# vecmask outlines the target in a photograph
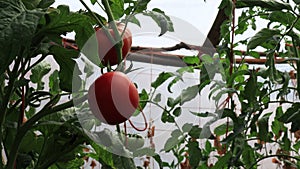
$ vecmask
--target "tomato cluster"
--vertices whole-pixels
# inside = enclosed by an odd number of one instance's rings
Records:
[[[117,71],[113,71],[104,74],[97,78],[94,82],[90,87],[88,91],[88,100],[90,109],[97,119],[103,122],[111,125],[115,125],[123,122],[130,118],[137,108],[139,103],[139,97],[138,92],[135,86],[124,73]],[[98,48],[99,56],[101,60],[103,65],[114,65],[119,63],[115,44],[112,43],[102,28],[96,28],[96,34],[98,42]],[[126,57],[131,47],[132,41],[131,33],[129,29],[126,29],[122,38],[123,42],[122,51],[122,55],[124,59]],[[124,28],[124,24],[117,24],[119,33],[121,34]],[[113,37],[116,37],[112,29],[109,29],[109,31]]]

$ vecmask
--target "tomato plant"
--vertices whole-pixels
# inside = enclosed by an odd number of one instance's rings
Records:
[[[127,17],[134,13],[147,11],[147,5],[149,1],[127,1],[125,6],[120,0],[118,3],[105,0],[97,4],[105,6],[107,16],[101,16],[89,10],[71,11],[67,5],[51,6],[56,0],[39,0],[35,1],[21,0],[0,0],[0,32],[0,113],[0,149],[1,153],[0,168],[12,169],[17,168],[81,168],[84,164],[84,160],[93,155],[83,151],[87,144],[92,145],[97,155],[107,153],[111,161],[106,161],[106,157],[100,157],[101,164],[115,168],[124,168],[119,161],[125,163],[133,169],[133,159],[120,157],[109,152],[97,145],[84,133],[78,121],[74,104],[87,102],[87,94],[79,90],[84,85],[79,73],[74,75],[74,71],[81,72],[75,60],[80,56],[80,51],[88,40],[95,32],[95,25],[103,25],[100,31],[105,30],[109,33],[108,29],[103,24],[116,20],[121,21],[121,17]],[[62,36],[75,31],[76,50],[65,47],[62,43]],[[130,31],[125,31],[124,50],[125,57],[131,44],[131,36],[127,36]],[[123,55],[120,51],[123,41],[115,46],[118,58]],[[114,31],[110,35],[118,37],[120,33],[112,26]],[[132,102],[137,103],[139,98],[134,95]],[[109,61],[112,65],[116,61]],[[129,82],[123,79],[122,83]],[[72,97],[73,94],[80,97]],[[158,17],[153,14],[153,18]],[[94,0],[90,2],[95,4]]]
[[[98,27],[95,28],[96,32],[96,35],[98,43],[98,52],[101,62],[104,66],[111,65],[115,65],[119,63],[117,51],[116,47],[107,36],[103,29]],[[122,50],[122,59],[124,59],[127,55],[130,50],[132,43],[132,35],[129,29],[127,27],[125,30],[125,25],[120,23],[117,24],[118,33],[122,35],[123,33],[122,39],[123,43]],[[115,40],[116,37],[113,30],[113,29],[110,28],[108,31]]]
[[[196,168],[205,169],[258,168],[261,162],[268,159],[280,168],[300,168],[300,146],[299,138],[300,105],[299,100],[300,84],[299,37],[300,25],[299,0],[222,0],[219,8],[226,19],[215,29],[221,36],[211,40],[220,39],[215,56],[184,56],[183,60],[188,66],[181,68],[175,72],[162,72],[151,84],[151,90],[142,90],[139,94],[134,84],[122,73],[111,69],[110,65],[119,64],[130,50],[132,39],[129,31],[123,28],[129,22],[140,24],[134,14],[141,13],[152,18],[161,28],[160,35],[173,30],[171,19],[159,9],[148,10],[147,6],[150,0],[114,0],[90,1],[92,5],[99,5],[106,15],[102,16],[90,10],[83,0],[79,1],[84,5],[85,10],[71,11],[67,5],[52,7],[54,0],[0,0],[0,145],[1,157],[0,168],[10,169],[17,168],[57,169],[62,168],[80,168],[85,164],[87,159],[96,160],[105,168],[129,169],[139,167],[134,162],[135,157],[145,157],[144,167],[148,167],[155,163],[158,168]],[[83,129],[76,114],[80,111],[92,112],[101,121],[109,124],[118,124],[128,119],[136,109],[144,107],[148,104],[154,104],[161,109],[160,121],[176,127],[167,138],[162,150],[156,151],[153,139],[155,127],[151,126],[147,135],[150,141],[150,148],[143,148],[147,144],[139,134],[133,134],[128,137],[116,126],[117,134],[105,130],[97,133],[96,138],[105,139],[110,147],[97,144]],[[96,46],[100,49],[97,54],[102,58],[102,66],[93,59],[89,58],[103,73],[91,86],[88,95],[81,74],[87,70],[86,66],[82,69],[76,61],[81,59],[80,51],[93,34],[99,35]],[[197,84],[184,86],[177,98],[165,98],[165,105],[160,105],[161,95],[154,95],[165,82],[170,88],[185,75],[199,70],[200,74]],[[209,99],[215,101],[216,109],[196,112],[182,110],[186,103],[193,101],[205,88],[209,88]],[[76,50],[66,48],[61,44],[62,36],[75,31]],[[204,124],[198,125],[187,122],[179,127],[178,118],[190,112],[196,120],[208,122]],[[106,151],[112,147],[117,147],[133,156],[126,157]],[[258,67],[247,62],[248,57],[257,59],[264,58],[264,66]],[[245,34],[249,29],[256,32],[254,36],[237,41],[236,36]],[[87,126],[93,129],[100,125],[87,115]],[[291,70],[280,70],[277,65],[279,60]],[[258,31],[257,19],[267,21]],[[161,153],[170,155],[170,160],[164,161]],[[217,65],[222,67],[211,72],[207,71]],[[239,45],[247,47],[246,51],[239,51]],[[193,48],[193,45],[184,44],[185,48]],[[209,79],[216,76],[222,77],[216,80]],[[49,64],[47,60],[55,64],[56,68]],[[74,103],[83,105],[79,109]],[[239,17],[235,10],[241,10]],[[134,71],[129,68],[123,72]],[[97,24],[102,28],[94,29]],[[95,106],[90,108],[88,103]],[[109,27],[105,23],[112,23]]]
[[[98,78],[95,81],[89,88],[88,96],[89,104],[94,115],[101,121],[109,124],[114,125],[121,123],[125,121],[132,116],[132,115],[136,110],[139,104],[139,97],[138,92],[135,86],[128,78],[125,74],[121,72],[116,71],[114,72],[109,72],[102,75]]]

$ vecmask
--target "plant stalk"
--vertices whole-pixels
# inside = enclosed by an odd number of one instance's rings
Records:
[[[7,169],[13,169],[14,165],[14,161],[16,160],[18,150],[23,137],[25,136],[25,135],[32,127],[38,120],[47,115],[48,115],[70,108],[74,106],[74,102],[77,104],[84,102],[86,99],[87,101],[87,95],[84,95],[84,96],[78,99],[74,100],[73,99],[69,101],[53,107],[46,106],[31,118],[22,126],[21,126],[17,132],[16,136],[12,145],[8,158],[8,162],[6,168]]]
[[[297,72],[296,77],[297,79],[296,78],[297,84],[296,88],[299,96],[300,92],[300,61],[298,61],[300,60],[296,61],[296,66]],[[296,45],[295,40],[293,37],[292,40],[294,51],[296,58],[299,58],[300,57],[299,54],[297,47],[297,43]]]
[[[4,131],[3,125],[4,126],[6,114],[7,114],[8,106],[8,104],[10,100],[11,96],[13,93],[15,89],[14,86],[15,86],[15,82],[18,76],[18,71],[19,67],[22,57],[18,57],[15,61],[15,63],[12,72],[9,77],[9,81],[7,87],[7,91],[3,97],[3,101],[0,106],[0,151],[5,148],[2,146],[3,140],[3,136],[2,132]],[[2,159],[1,162],[2,164]],[[2,158],[2,155],[1,156]]]

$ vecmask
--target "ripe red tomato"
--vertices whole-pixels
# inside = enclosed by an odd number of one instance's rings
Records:
[[[104,74],[96,79],[94,83],[90,87],[88,93],[88,100],[90,108],[93,114],[101,121],[108,124],[115,125],[123,122],[127,120],[134,113],[138,106],[139,102],[139,97],[138,92],[135,86],[128,78],[124,73],[116,71],[117,72],[109,72]]]
[[[96,33],[96,35],[98,43],[98,51],[100,59],[103,65],[106,66],[107,66],[109,62],[110,65],[114,65],[118,64],[118,60],[117,53],[116,49],[115,44],[113,44],[107,36],[102,28],[97,27],[96,29],[95,27]],[[132,43],[132,35],[129,29],[127,27],[122,38],[123,42],[122,53],[122,57],[125,58],[130,50]],[[126,25],[120,23],[116,25],[120,34],[121,34]],[[115,35],[113,29],[109,29],[110,34],[115,38]]]

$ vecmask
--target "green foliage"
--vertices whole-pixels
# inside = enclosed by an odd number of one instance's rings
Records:
[[[237,6],[238,8],[251,7],[259,7],[266,8],[268,10],[281,10],[286,9],[291,10],[292,8],[290,4],[288,3],[282,2],[275,0],[238,0],[237,2]]]
[[[277,44],[278,40],[277,42],[276,36],[279,37],[280,35],[280,31],[276,30],[272,30],[267,28],[263,28],[263,29],[259,31],[256,35],[251,38],[247,46],[248,49],[255,49],[257,46],[262,45],[266,42],[268,43],[273,42],[276,44]]]
[[[31,71],[32,73],[30,77],[30,79],[32,83],[36,83],[37,85],[37,90],[41,90],[45,88],[44,87],[43,77],[50,72],[51,68],[51,65],[48,63],[42,62],[40,63],[34,67],[33,67]]]
[[[0,16],[1,14],[0,22],[1,24],[0,29],[1,33],[0,38],[0,74],[3,74],[8,66],[18,57],[16,56],[21,56],[28,57],[28,53],[25,51],[28,51],[30,47],[31,43],[30,43],[37,29],[38,24],[40,19],[44,13],[41,9],[34,9],[30,10],[25,8],[21,1],[13,0],[1,0],[0,3],[1,11]]]
[[[150,16],[158,25],[161,29],[161,31],[159,35],[157,36],[162,36],[164,34],[168,31],[172,32],[173,31],[174,31],[173,25],[169,17],[161,10],[157,8],[155,8],[150,11],[146,11],[148,12],[144,13],[144,15]]]
[[[168,31],[175,31],[170,17],[159,8],[147,9],[150,0],[90,0],[91,5],[100,5],[106,13],[106,17],[89,10],[76,12],[71,11],[67,5],[62,5],[55,8],[50,7],[55,0],[0,0],[0,142],[0,149],[5,151],[8,161],[6,165],[1,161],[0,168],[36,168],[65,169],[80,168],[84,163],[84,158],[89,157],[100,162],[103,168],[131,169],[137,168],[134,158],[153,158],[160,168],[177,168],[184,164],[191,168],[215,168],[257,168],[259,161],[276,156],[285,166],[292,165],[299,167],[299,155],[300,144],[291,139],[291,133],[299,140],[300,102],[289,99],[292,93],[299,100],[300,83],[299,38],[300,23],[299,18],[299,1],[249,0],[240,0],[236,2],[229,0],[222,0],[220,7],[228,17],[221,27],[221,42],[215,55],[187,56],[182,59],[188,66],[180,68],[174,72],[161,72],[151,84],[151,90],[141,89],[139,94],[140,98],[139,109],[134,113],[135,117],[149,104],[153,104],[160,108],[160,121],[176,127],[166,138],[163,148],[158,154],[153,144],[149,145],[139,133],[126,135],[121,131],[117,134],[107,129],[93,133],[83,130],[76,116],[77,111],[88,112],[88,105],[84,102],[80,108],[74,106],[74,96],[84,96],[78,99],[80,103],[87,100],[83,94],[82,69],[90,78],[94,69],[90,64],[82,68],[76,62],[80,57],[80,51],[94,32],[94,25],[106,25],[106,18],[119,20],[125,23],[132,22],[141,26],[135,15],[139,13],[151,17],[160,28],[159,37]],[[216,109],[197,112],[190,110],[186,111],[182,106],[193,101],[207,87],[210,91],[207,98],[215,102]],[[183,77],[187,74],[196,72],[200,71],[198,84],[189,84],[179,91],[173,89],[177,84],[184,81]],[[65,48],[62,44],[62,36],[75,31],[75,41],[79,50]],[[264,53],[267,61],[261,68],[246,64],[243,56],[260,58]],[[177,120],[187,113],[206,123],[200,125],[187,122],[180,127]],[[84,115],[83,122],[84,128],[92,130],[102,124],[92,118],[92,114]],[[297,73],[293,74],[278,69],[275,57],[283,59]],[[231,37],[245,34],[249,29],[257,31],[254,36],[233,43]],[[238,18],[236,27],[232,28],[232,11],[235,7],[243,10]],[[256,30],[256,19],[264,19],[268,23],[260,30]],[[179,94],[175,96],[164,98],[162,93],[157,92],[165,85],[169,94]],[[163,161],[160,152],[173,156],[171,161]],[[45,61],[46,57],[58,65],[58,69],[53,68]],[[276,152],[268,151],[268,146],[273,144],[278,147]],[[242,56],[242,63],[233,62],[236,56]],[[239,44],[247,47],[247,51],[241,52],[238,48]],[[278,105],[273,112],[268,109],[274,102]],[[126,155],[126,157],[112,153],[115,149]],[[216,160],[211,167],[209,162],[212,157]],[[133,71],[132,63],[125,72]],[[28,121],[23,121],[23,115],[27,115]],[[126,67],[119,65],[118,70]],[[293,78],[297,79],[295,87]],[[107,70],[102,65],[101,70]],[[112,67],[106,67],[109,72]],[[149,130],[148,137],[152,139]],[[258,49],[264,50],[258,53]],[[89,138],[92,134],[94,139]]]

